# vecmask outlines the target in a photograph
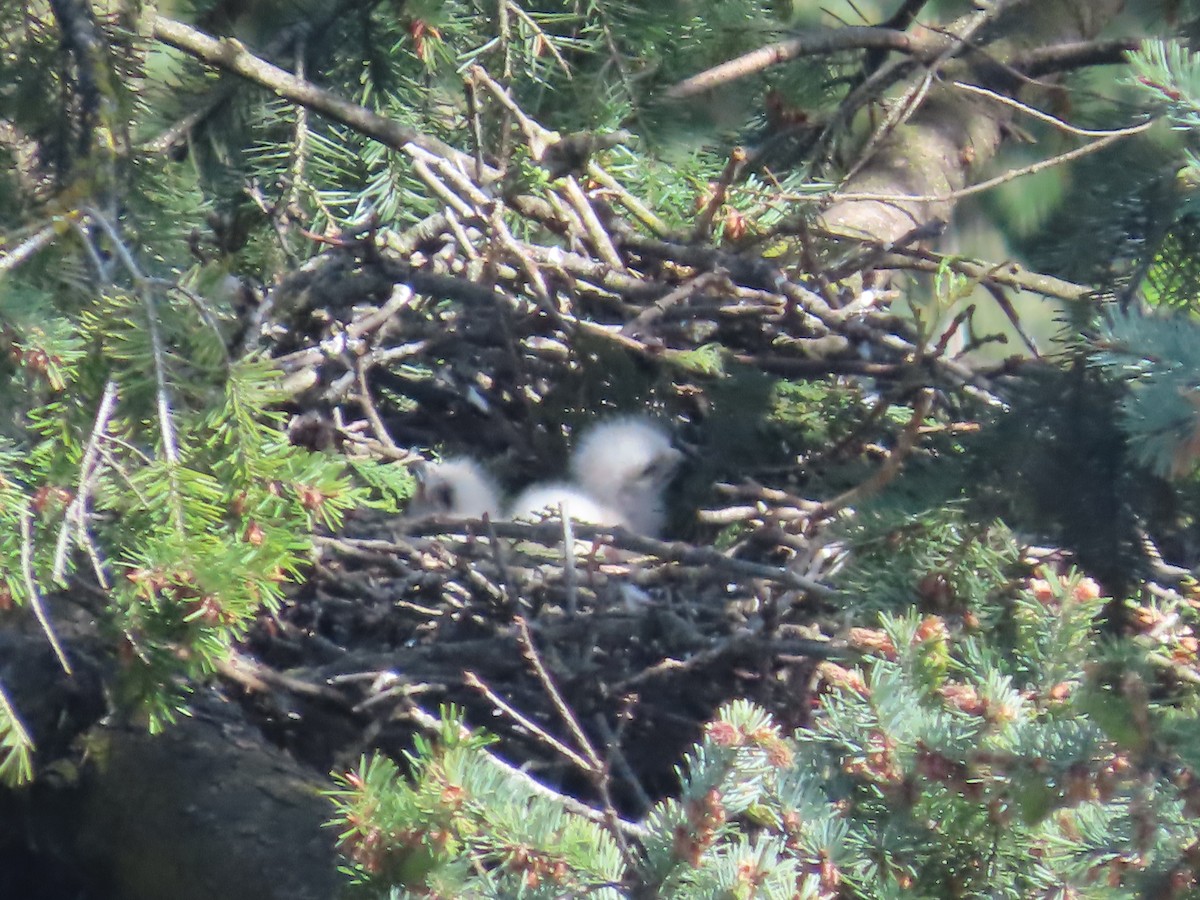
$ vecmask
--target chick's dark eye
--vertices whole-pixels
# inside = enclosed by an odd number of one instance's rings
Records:
[[[434,487],[432,493],[434,502],[442,508],[448,510],[453,509],[454,505],[454,489],[448,484],[443,483]]]
[[[660,478],[669,474],[673,468],[673,460],[663,457],[657,457],[643,468],[640,477],[645,478],[649,477]]]

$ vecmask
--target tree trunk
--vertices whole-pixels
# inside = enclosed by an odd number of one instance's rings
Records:
[[[997,60],[1016,61],[1024,49],[1093,38],[1122,10],[1125,0],[1061,0],[1051,4],[1014,3],[991,27],[1002,36],[986,47],[986,52],[969,54],[945,66],[918,110],[882,140],[868,161],[841,187],[846,194],[876,194],[889,199],[847,199],[835,203],[823,214],[822,223],[829,231],[886,243],[937,219],[949,222],[957,202],[950,194],[970,185],[972,176],[994,158],[1014,109],[954,88],[953,81],[961,80],[995,89],[1007,84],[1015,86],[1029,83]],[[1025,101],[1035,103],[1040,81],[1021,92]]]

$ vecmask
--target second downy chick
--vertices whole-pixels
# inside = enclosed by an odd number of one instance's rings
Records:
[[[570,460],[570,473],[585,495],[604,507],[612,509],[624,519],[627,527],[643,535],[657,537],[666,519],[664,492],[682,460],[682,453],[672,445],[667,430],[645,416],[624,416],[597,423],[582,434]]]
[[[476,519],[486,515],[496,520],[501,514],[501,492],[496,482],[478,462],[466,457],[451,457],[438,462],[427,463],[417,468],[414,473],[417,480],[417,489],[408,507],[408,515],[413,518]]]

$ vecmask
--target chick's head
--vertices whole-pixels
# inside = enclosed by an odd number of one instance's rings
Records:
[[[649,419],[642,417],[625,417],[598,423],[583,434],[572,456],[570,465],[573,478],[592,497],[619,510],[629,521],[630,527],[644,534],[653,535],[660,529],[665,518],[662,495],[682,460],[682,453],[673,446],[666,430]]]
[[[500,491],[494,479],[474,460],[462,456],[420,466],[415,472],[417,488],[408,508],[409,515],[415,518],[482,518],[485,514],[493,518],[499,517],[501,504]]]

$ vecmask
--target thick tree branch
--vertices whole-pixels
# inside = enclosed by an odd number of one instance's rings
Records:
[[[1006,60],[1009,67],[1031,78],[1038,78],[1048,75],[1061,73],[1091,66],[1121,64],[1128,61],[1128,54],[1141,46],[1140,38],[1122,38],[1108,41],[1078,41],[1035,48]]]
[[[871,49],[896,51],[920,59],[933,59],[954,44],[950,39],[931,31],[919,36],[884,27],[849,26],[807,33],[791,39],[767,45],[704,71],[671,87],[665,95],[671,99],[682,99],[785,62],[805,56],[818,56],[849,50]]]
[[[396,150],[409,143],[458,162],[470,172],[475,165],[471,157],[439,140],[345,100],[252,54],[239,42],[233,39],[217,39],[181,22],[157,14],[152,21],[152,33],[154,37],[193,56],[205,64],[231,72],[270,90],[282,98],[292,101],[356,130]],[[499,177],[495,169],[485,166],[482,176],[485,181]]]

